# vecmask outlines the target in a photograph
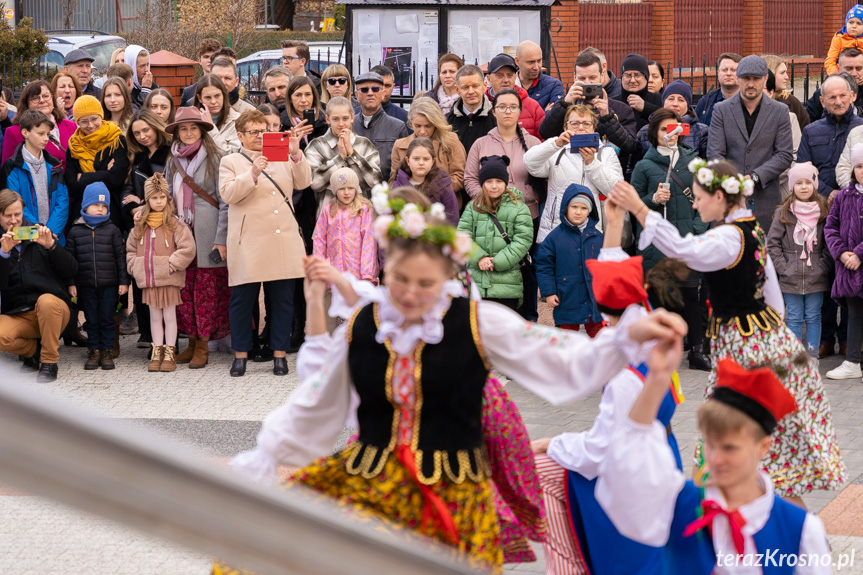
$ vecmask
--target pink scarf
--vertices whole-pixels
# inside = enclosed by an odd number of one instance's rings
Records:
[[[817,202],[803,202],[795,199],[790,206],[792,213],[796,216],[797,220],[793,233],[793,239],[796,245],[804,246],[800,259],[807,259],[807,266],[811,267],[811,252],[815,244],[817,244],[817,225],[822,212]]]
[[[202,149],[202,138],[193,144],[183,146],[179,140],[175,140],[171,146],[172,155],[187,174],[192,178],[200,165],[207,157],[206,149]],[[184,183],[178,169],[173,175],[173,190],[175,209],[179,217],[188,225],[192,226],[194,221],[194,200],[195,192],[188,185]]]

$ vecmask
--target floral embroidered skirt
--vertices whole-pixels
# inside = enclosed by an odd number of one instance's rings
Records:
[[[358,521],[370,516],[383,520],[387,526],[395,531],[406,527],[424,535],[446,542],[440,532],[430,523],[423,525],[424,498],[419,488],[395,454],[390,454],[388,460],[380,474],[370,479],[347,473],[346,462],[352,453],[352,446],[335,455],[319,460],[296,472],[292,480],[312,488],[335,499],[340,506],[349,507]],[[494,502],[492,482],[488,480],[476,482],[467,479],[461,483],[454,483],[445,476],[432,487],[449,509],[459,535],[458,551],[477,567],[499,567],[503,561],[503,552],[500,543],[500,531]],[[211,575],[247,575],[251,573],[216,561]]]
[[[787,363],[788,373],[783,383],[795,397],[799,409],[782,420],[773,435],[773,446],[764,461],[764,470],[771,475],[778,494],[782,496],[800,496],[815,490],[835,490],[842,487],[846,479],[846,469],[841,459],[832,419],[832,412],[815,361],[811,359],[799,366],[792,360],[805,351],[803,346],[783,322],[782,324],[767,331],[756,329],[752,336],[743,336],[734,326],[720,326],[718,335],[712,342],[713,369],[709,375],[704,398],[709,398],[713,393],[716,380],[716,360],[729,357],[747,369],[769,363]],[[702,441],[698,440],[695,453],[696,463],[701,459]]]
[[[181,292],[182,303],[177,310],[178,327],[181,332],[198,339],[207,339],[216,340],[224,338],[230,333],[229,320],[230,288],[228,284],[228,268],[199,268],[194,259],[186,271],[185,286]]]

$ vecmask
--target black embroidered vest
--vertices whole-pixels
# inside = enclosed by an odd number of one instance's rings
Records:
[[[419,343],[414,352],[416,395],[411,448],[414,452],[420,480],[426,484],[437,483],[444,473],[452,482],[460,483],[467,478],[478,481],[491,475],[483,450],[482,419],[483,391],[488,372],[478,335],[476,303],[464,298],[454,298],[443,319],[444,336],[439,344]],[[360,309],[351,320],[348,329],[349,350],[348,361],[352,379],[360,399],[357,415],[360,430],[359,437],[347,462],[347,472],[370,478],[379,474],[397,443],[399,411],[393,400],[393,370],[397,355],[387,342],[380,344],[374,339],[378,329],[377,303]]]
[[[742,241],[741,249],[736,261],[729,267],[704,274],[709,289],[712,312],[707,332],[708,337],[716,339],[721,325],[734,325],[745,336],[750,336],[756,328],[767,331],[781,324],[782,320],[778,313],[766,304],[762,293],[766,280],[765,266],[767,254],[763,232],[755,217],[738,219],[725,225],[733,226],[739,231]]]

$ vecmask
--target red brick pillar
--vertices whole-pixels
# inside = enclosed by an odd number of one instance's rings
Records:
[[[561,73],[559,79],[565,86],[572,83],[574,76],[574,64],[580,49],[579,42],[579,3],[575,0],[561,0],[560,4],[552,7],[551,35],[554,46],[554,53],[550,55],[550,67],[547,74],[558,77],[558,67]],[[555,64],[554,57],[556,53],[557,63]]]
[[[172,96],[176,105],[180,104],[183,89],[195,82],[195,68],[197,62],[168,51],[162,50],[151,55],[151,69],[154,79],[158,86],[167,90]]]
[[[651,7],[651,53],[644,55],[663,64],[674,59],[674,0],[648,0]]]
[[[743,15],[743,55],[758,54],[763,53],[764,41],[764,0],[747,0],[744,2]]]
[[[841,29],[843,25],[845,14],[843,0],[823,0],[823,18],[822,22],[823,34],[823,53],[819,55],[815,54],[816,57],[821,56],[826,57],[832,40],[837,31]]]

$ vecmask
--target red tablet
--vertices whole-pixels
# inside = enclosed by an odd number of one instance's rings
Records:
[[[262,155],[266,157],[269,162],[280,162],[289,161],[290,157],[290,132],[278,132],[274,133],[263,133],[263,144]]]

